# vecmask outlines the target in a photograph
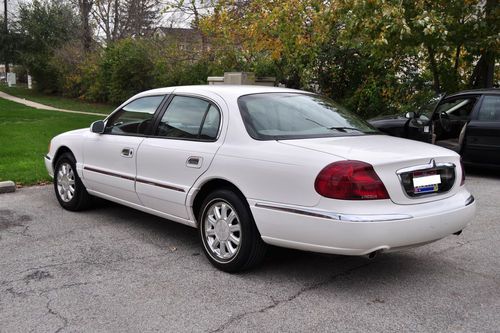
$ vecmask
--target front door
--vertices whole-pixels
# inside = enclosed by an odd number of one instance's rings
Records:
[[[146,135],[151,128],[154,115],[165,96],[149,96],[136,99],[111,115],[107,121],[104,134],[91,133],[84,144],[84,155],[83,178],[88,189],[118,199],[132,203],[141,204],[135,192],[136,162],[137,152]]]
[[[463,151],[463,158],[465,162],[500,165],[500,95],[485,95],[482,100],[479,110],[467,126],[465,136],[465,141]]]
[[[406,128],[407,138],[414,140],[426,142],[431,143],[432,141],[433,126],[432,117],[445,95],[445,93],[431,102],[421,107],[414,118],[409,119],[405,126]]]
[[[171,215],[182,218],[188,218],[188,212],[185,204],[187,193],[196,181],[209,167],[215,154],[221,145],[220,131],[221,125],[221,105],[225,104],[215,96],[211,96],[211,100],[195,96],[183,95],[176,95],[171,100],[156,128],[153,137],[146,138],[141,145],[138,152],[136,190],[141,202],[147,207]]]

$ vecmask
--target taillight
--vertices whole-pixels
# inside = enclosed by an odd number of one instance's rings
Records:
[[[463,186],[464,185],[466,176],[465,175],[465,169],[462,159],[460,159],[461,170],[462,174],[461,177],[461,181],[460,186]]]
[[[384,185],[370,164],[364,162],[352,160],[335,162],[328,165],[319,173],[315,181],[315,190],[321,195],[330,198],[348,200],[364,200],[389,199],[389,196]]]

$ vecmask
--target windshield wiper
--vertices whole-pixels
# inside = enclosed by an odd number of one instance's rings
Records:
[[[350,127],[328,127],[328,129],[332,130],[336,130],[346,132],[346,130],[353,130],[361,132],[364,132],[360,130],[361,129]]]

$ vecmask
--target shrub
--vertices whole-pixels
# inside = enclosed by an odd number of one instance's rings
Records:
[[[153,63],[149,56],[147,44],[141,40],[125,39],[115,43],[107,48],[105,52],[103,61],[101,64],[101,69],[104,74],[109,76],[100,78],[108,82],[106,83],[109,93],[109,102],[116,103],[122,102],[131,96],[141,91],[149,89],[154,86],[154,79],[152,75],[154,67]]]

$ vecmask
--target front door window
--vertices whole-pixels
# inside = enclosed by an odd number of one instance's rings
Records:
[[[105,132],[109,134],[128,135],[145,135],[151,126],[154,114],[165,96],[149,96],[137,99],[124,106],[124,107],[112,115],[107,122]]]

